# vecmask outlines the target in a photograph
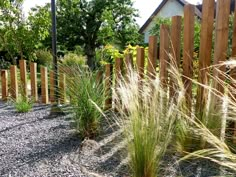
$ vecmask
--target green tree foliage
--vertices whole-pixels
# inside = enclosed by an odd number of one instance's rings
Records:
[[[45,37],[49,35],[48,31],[50,23],[51,22],[47,20],[48,12],[38,7],[33,10],[30,14],[28,18],[25,18],[22,7],[23,0],[17,0],[13,1],[4,1],[0,3],[0,13],[3,13],[0,16],[0,51],[7,51],[8,57],[13,62],[11,63],[17,64],[15,59],[18,55],[22,59],[28,59],[33,60],[35,57],[34,52],[40,45],[40,41],[44,39]]]
[[[74,50],[75,45],[79,45],[83,47],[85,55],[87,56],[87,62],[91,69],[95,67],[95,52],[97,48],[106,44],[111,43],[118,46],[123,49],[127,44],[131,44],[138,43],[139,41],[138,27],[136,23],[134,18],[137,14],[136,10],[132,7],[134,3],[130,0],[89,0],[58,0],[57,3],[58,40],[60,48],[61,46],[69,50]]]

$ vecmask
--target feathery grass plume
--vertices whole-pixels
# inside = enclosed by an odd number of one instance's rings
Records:
[[[114,99],[117,104],[116,107],[120,114],[116,121],[124,131],[125,137],[129,143],[128,148],[128,153],[131,159],[130,164],[132,175],[136,177],[156,177],[161,159],[165,153],[168,145],[169,145],[174,133],[175,128],[175,124],[178,118],[177,110],[182,108],[184,100],[184,90],[181,85],[179,92],[175,94],[176,98],[176,102],[168,100],[165,88],[163,89],[158,78],[154,80],[150,78],[143,79],[140,85],[140,79],[138,73],[132,70],[130,70],[127,77],[119,82],[114,90]],[[169,104],[164,105],[162,101],[168,101]]]
[[[172,92],[168,98],[169,105],[174,105],[177,103],[179,104],[176,106],[177,112],[180,111],[183,113],[191,115],[188,117],[191,119],[192,112],[189,111],[186,99],[185,98],[185,92],[186,92],[184,84],[182,78],[183,77],[178,67],[174,57],[171,55],[169,55],[170,60],[168,73],[169,71],[169,76],[171,79],[170,85],[168,85],[168,87],[172,87]],[[174,145],[176,150],[180,153],[187,151],[192,151],[195,147],[196,145],[192,143],[197,140],[194,139],[199,139],[198,137],[194,136],[194,134],[190,128],[192,126],[191,122],[186,119],[183,119],[181,114],[176,114],[178,118],[176,121],[175,126],[175,134],[174,138],[175,142]]]
[[[75,115],[74,117],[76,128],[83,138],[87,137],[90,138],[94,137],[98,133],[99,129],[101,114],[94,104],[95,103],[100,106],[102,106],[105,100],[104,91],[102,83],[96,82],[97,73],[89,70],[85,68],[78,66],[74,66],[66,69],[67,85],[67,95],[71,98],[70,103],[72,107],[72,111]]]

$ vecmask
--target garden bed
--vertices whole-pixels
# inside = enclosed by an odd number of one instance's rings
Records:
[[[10,176],[17,177],[25,176],[29,177],[56,176],[64,177],[95,176],[129,176],[127,163],[128,159],[125,150],[127,144],[122,138],[121,131],[111,124],[108,126],[105,122],[102,127],[100,136],[96,138],[96,141],[90,140],[81,141],[79,137],[71,127],[70,115],[55,117],[49,117],[50,110],[49,106],[36,105],[31,112],[23,114],[16,113],[12,107],[0,102],[0,177],[6,177]],[[162,176],[186,176],[193,177],[197,176],[202,177],[214,176],[219,175],[219,168],[213,163],[202,160],[195,160],[191,162],[177,163],[177,156],[172,154],[165,157],[161,170]]]

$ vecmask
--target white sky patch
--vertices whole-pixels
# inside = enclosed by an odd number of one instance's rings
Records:
[[[151,15],[154,11],[159,5],[162,1],[163,0],[133,0],[134,2],[134,7],[139,10],[139,18],[137,18],[137,23],[140,25],[138,26],[142,26],[145,22]],[[31,10],[29,9],[37,5],[44,5],[45,3],[52,2],[49,0],[25,0],[23,7],[26,14]],[[202,0],[186,0],[190,3],[195,4],[199,2],[202,2]]]

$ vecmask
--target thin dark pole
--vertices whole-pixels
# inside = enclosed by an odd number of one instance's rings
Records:
[[[55,90],[54,95],[56,103],[59,104],[58,95],[58,72],[57,55],[57,39],[56,22],[56,9],[55,0],[51,0],[51,6],[52,22],[52,49],[53,57],[54,73],[54,82]]]

